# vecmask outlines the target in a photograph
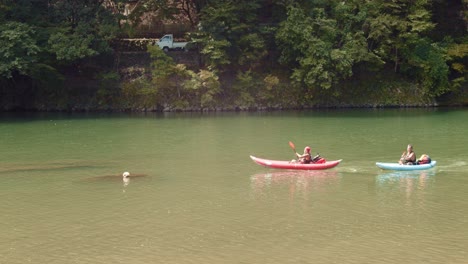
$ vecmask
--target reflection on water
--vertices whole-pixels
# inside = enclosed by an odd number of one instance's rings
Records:
[[[130,178],[140,178],[149,176],[146,174],[139,174],[135,173],[137,174],[133,174],[129,177],[121,177],[123,176],[118,174],[108,175],[103,175],[91,177],[80,180],[80,181],[85,182],[92,182],[111,181],[109,182],[121,181],[129,183],[130,182]]]
[[[116,182],[121,181],[123,187],[122,192],[126,192],[126,187],[129,185],[132,180],[136,180],[142,178],[144,178],[148,176],[147,174],[142,174],[134,173],[136,174],[131,174],[131,176],[123,177],[123,175],[117,175],[119,174],[111,175],[104,175],[87,178],[80,180],[80,182],[86,182],[90,183],[95,182],[107,182],[105,181],[112,182]]]
[[[130,181],[130,177],[123,177],[123,186],[125,187],[129,185]]]
[[[424,201],[424,196],[430,187],[434,177],[436,174],[435,170],[431,170],[417,171],[395,171],[381,174],[376,177],[376,181],[377,185],[383,192],[387,191],[400,194],[404,194],[404,197],[406,201],[406,205],[410,205],[412,199],[415,198],[421,201]]]
[[[413,187],[409,189],[417,188],[422,190],[426,189],[430,178],[436,175],[435,170],[427,170],[425,171],[395,171],[382,174],[378,175],[376,179],[379,186],[391,185],[396,184],[401,186],[405,186],[406,188]]]
[[[251,187],[255,196],[264,196],[269,191],[274,188],[279,188],[284,190],[288,190],[289,196],[292,199],[298,196],[303,198],[307,198],[307,195],[312,192],[322,192],[339,183],[340,177],[336,171],[277,171],[273,172],[270,172],[252,175],[250,179],[251,181]]]

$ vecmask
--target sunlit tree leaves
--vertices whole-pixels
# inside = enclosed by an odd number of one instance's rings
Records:
[[[21,75],[29,75],[32,69],[37,61],[40,48],[37,44],[34,35],[34,31],[31,26],[23,23],[13,22],[8,22],[8,23],[0,25],[0,76],[6,78],[11,78],[15,72]]]

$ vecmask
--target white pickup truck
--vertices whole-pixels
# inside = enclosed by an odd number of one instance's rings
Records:
[[[186,46],[188,42],[174,42],[174,39],[172,34],[167,34],[158,40],[156,44],[163,50],[166,52],[170,50],[185,50]]]

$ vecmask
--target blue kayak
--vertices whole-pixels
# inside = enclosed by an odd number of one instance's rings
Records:
[[[390,163],[376,162],[376,164],[379,168],[387,170],[409,171],[416,170],[424,170],[429,169],[435,166],[436,165],[436,161],[430,161],[432,162],[427,164],[413,165],[402,165],[398,163]]]

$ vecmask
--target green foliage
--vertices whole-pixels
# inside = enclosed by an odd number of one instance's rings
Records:
[[[159,99],[157,87],[153,86],[149,81],[144,78],[139,78],[122,84],[122,107],[125,109],[151,109],[155,108],[156,103]]]
[[[103,1],[97,1],[53,0],[49,1],[23,0],[14,1],[8,0],[3,0],[0,5],[0,61],[0,78],[15,78],[22,81],[17,86],[13,85],[11,89],[24,89],[24,94],[31,97],[38,96],[39,100],[50,98],[56,101],[59,95],[63,98],[59,101],[65,102],[56,105],[68,105],[66,100],[72,98],[65,93],[72,93],[65,87],[61,87],[64,75],[67,70],[73,71],[79,68],[80,72],[91,71],[84,69],[88,66],[85,59],[110,51],[109,43],[115,37],[118,30],[117,21],[110,11],[104,8]],[[94,74],[98,68],[92,64]],[[60,87],[62,91],[58,91],[57,87]],[[86,77],[94,77],[90,75]]]
[[[60,23],[52,30],[48,42],[50,52],[56,55],[57,60],[63,60],[67,62],[74,61],[108,52],[110,51],[109,42],[117,36],[118,29],[117,18],[110,13],[110,11],[104,8],[101,1],[94,1],[88,0],[77,2],[73,0],[57,0],[52,2],[52,19]]]
[[[236,24],[235,9],[235,5],[231,2],[221,1],[216,3],[216,5],[210,5],[205,7],[202,12],[202,21],[198,32],[193,32],[190,36],[193,42],[202,47],[200,53],[204,55],[206,63],[209,69],[223,71],[226,65],[231,64],[231,59],[229,55],[229,51],[232,45],[231,41],[232,25]]]
[[[405,64],[408,58],[401,56],[404,54],[409,55],[411,47],[410,46],[426,33],[434,28],[434,23],[430,21],[429,1],[425,0],[420,0],[416,1],[410,0],[397,0],[393,1],[378,1],[373,5],[369,12],[372,14],[367,21],[369,26],[368,35],[369,43],[371,44],[370,48],[384,61],[393,61],[395,73],[401,64]]]
[[[216,40],[213,38],[208,36],[209,37],[194,38],[194,42],[199,44],[203,47],[200,52],[201,54],[205,55],[207,66],[208,64],[208,69],[213,70],[218,70],[222,71],[225,66],[231,64],[231,62],[228,56],[227,49],[231,44],[226,40]],[[204,34],[200,35],[201,36],[207,35]]]
[[[223,39],[219,40],[215,40],[215,39],[211,37],[207,37],[195,41],[201,44],[203,48],[200,53],[206,56],[206,61],[208,65],[208,69],[213,70],[218,70],[223,71],[224,66],[231,64],[231,62],[228,56],[227,49],[232,45],[228,41]]]
[[[420,80],[423,92],[431,96],[437,96],[447,91],[449,87],[448,76],[449,69],[444,56],[446,54],[446,50],[439,46],[431,43],[428,39],[421,39],[416,42],[414,47],[404,56],[408,58],[408,63],[404,65],[403,70],[409,75],[413,75],[415,79]]]
[[[196,73],[191,70],[187,71],[189,78],[183,84],[184,89],[188,92],[188,96],[193,105],[202,109],[216,106],[216,97],[220,91],[220,84],[219,79],[215,72],[210,71],[206,70],[201,70]]]
[[[46,19],[45,19],[48,15],[48,10],[49,10],[47,1],[27,0],[2,0],[0,4],[0,22],[2,17],[8,21],[13,21],[20,22],[28,24],[32,26],[42,26],[46,24]]]
[[[401,68],[404,74],[410,75],[419,80],[426,94],[430,96],[437,96],[446,91],[448,86],[448,71],[443,54],[444,50],[431,43],[427,38],[422,41],[424,34],[433,29],[435,24],[430,21],[430,12],[428,8],[428,1],[397,0],[393,1],[330,1],[317,3],[304,10],[304,6],[293,5],[288,6],[288,18],[281,23],[277,36],[278,45],[281,51],[281,62],[286,65],[293,65],[291,76],[292,81],[298,85],[302,85],[310,89],[316,88],[329,89],[353,75],[353,71],[359,65],[367,65],[369,69],[379,70],[388,62],[393,61],[395,71]]]
[[[264,41],[259,34],[255,33],[250,34],[243,35],[239,40],[239,48],[242,55],[238,60],[239,65],[249,65],[253,68],[260,66],[260,59],[266,56],[267,54],[266,46]]]
[[[449,46],[447,50],[447,54],[449,58],[448,61],[450,65],[453,72],[454,77],[451,83],[454,89],[462,89],[468,82],[468,43],[465,42],[461,44],[453,43],[449,44]]]
[[[460,44],[453,43],[447,52],[450,57],[454,59],[460,58],[458,59],[460,59],[468,57],[468,43],[464,43]]]
[[[7,13],[10,8],[11,4],[10,1],[12,0],[0,0],[0,23],[5,23],[5,21],[7,18]]]
[[[151,84],[145,87],[144,92],[154,99],[153,104],[154,105],[162,104],[163,105],[168,103],[172,101],[175,93],[176,94],[180,97],[180,93],[178,92],[174,93],[173,91],[179,88],[171,81],[171,77],[175,76],[176,69],[176,65],[172,59],[172,58],[165,54],[158,46],[148,45],[147,48],[148,51],[152,60],[151,65]]]
[[[280,85],[280,79],[276,76],[271,74],[267,74],[263,79],[263,82],[262,89],[258,92],[257,96],[257,100],[261,104],[267,106],[273,106],[280,101],[281,95],[279,94],[281,86]]]
[[[158,0],[139,0],[135,5],[132,11],[129,15],[128,19],[134,24],[138,24],[142,22],[141,20],[144,16],[146,14],[150,13],[154,15],[156,19],[160,21],[163,20],[175,20],[176,16],[180,11],[177,7],[178,1]]]
[[[361,45],[365,44],[362,35],[355,34],[341,30],[342,26],[335,19],[329,18],[325,8],[314,8],[307,14],[300,8],[296,6],[289,6],[287,20],[282,23],[278,31],[277,36],[278,44],[282,52],[281,61],[286,64],[292,65],[296,62],[298,63],[293,69],[291,77],[294,83],[305,85],[305,87],[312,88],[316,87],[324,89],[329,89],[340,80],[352,75],[352,68],[355,62],[359,59],[366,59],[366,49]]]
[[[357,102],[354,98],[364,94],[361,102],[382,101],[379,97],[385,95],[385,104],[402,104],[405,99],[415,102],[422,96],[421,102],[449,93],[456,94],[465,92],[468,79],[466,37],[466,1],[396,0],[316,0],[312,1],[226,0],[213,1],[201,0],[146,0],[136,1],[52,0],[48,1],[26,0],[0,0],[0,83],[6,87],[5,91],[20,89],[29,95],[28,102],[40,104],[50,98],[58,105],[70,108],[76,102],[73,96],[82,98],[89,97],[89,101],[101,108],[112,107],[121,104],[129,108],[160,109],[211,109],[221,102],[241,107],[272,106],[284,106],[301,107],[316,104],[340,104],[342,100]],[[147,48],[151,57],[150,74],[138,73],[139,77],[119,87],[120,79],[110,60],[105,63],[97,63],[102,55],[111,53],[111,43],[122,29],[130,35],[138,31],[135,26],[144,20],[154,26],[166,25],[171,22],[191,25],[194,31],[187,35],[197,47],[202,65],[198,70],[191,65],[178,64],[165,52],[151,45]],[[63,86],[64,75],[83,78],[95,79],[99,87],[93,86],[73,90]],[[372,79],[372,86],[365,82],[373,76],[384,76],[391,73],[392,77],[388,85]],[[123,16],[124,6],[131,2],[136,5],[129,17]]]
[[[38,53],[40,52],[40,48],[37,44],[33,36],[34,32],[32,28],[27,24],[15,22],[8,22],[8,23],[0,25],[0,77],[8,78],[12,78],[13,74],[16,72],[21,75],[30,75],[30,73],[35,66],[38,58]]]
[[[256,105],[255,97],[257,88],[261,84],[259,80],[255,77],[253,72],[249,70],[245,72],[238,72],[235,83],[233,86],[234,91],[236,92],[236,98],[234,102],[236,106],[247,107],[251,107]]]
[[[183,109],[188,107],[203,108],[213,107],[215,102],[216,96],[220,91],[220,83],[217,74],[211,71],[202,69],[197,72],[186,69],[185,65],[181,64],[175,64],[173,60],[166,53],[156,46],[149,45],[148,48],[152,61],[151,65],[152,69],[151,86],[157,91],[158,97],[158,103],[167,106],[171,106],[176,109]]]
[[[96,95],[97,99],[97,103],[99,106],[111,109],[117,106],[116,100],[120,95],[120,90],[119,83],[120,77],[118,73],[114,71],[109,71],[111,72],[106,72],[99,74],[98,78],[100,81],[100,85]]]
[[[175,64],[171,57],[170,57],[163,51],[157,46],[152,45],[148,45],[147,48],[148,51],[152,60],[151,64],[152,74],[152,80],[155,85],[162,87],[171,85],[170,80],[171,75],[175,72]]]
[[[58,32],[51,35],[48,41],[52,52],[56,54],[57,60],[61,60],[65,61],[70,62],[89,57],[97,55],[98,53],[97,51],[91,48],[91,44],[94,38],[92,35],[85,34],[85,32],[81,33],[76,31],[72,33],[71,27],[67,29],[63,29]]]
[[[209,68],[219,70],[217,71],[234,70],[240,65],[247,69],[258,67],[259,63],[267,54],[265,40],[262,34],[262,27],[258,27],[258,13],[261,7],[259,0],[247,1],[229,1],[223,0],[210,3],[202,10],[199,31],[191,35],[193,40],[202,47],[201,51],[205,56]]]

